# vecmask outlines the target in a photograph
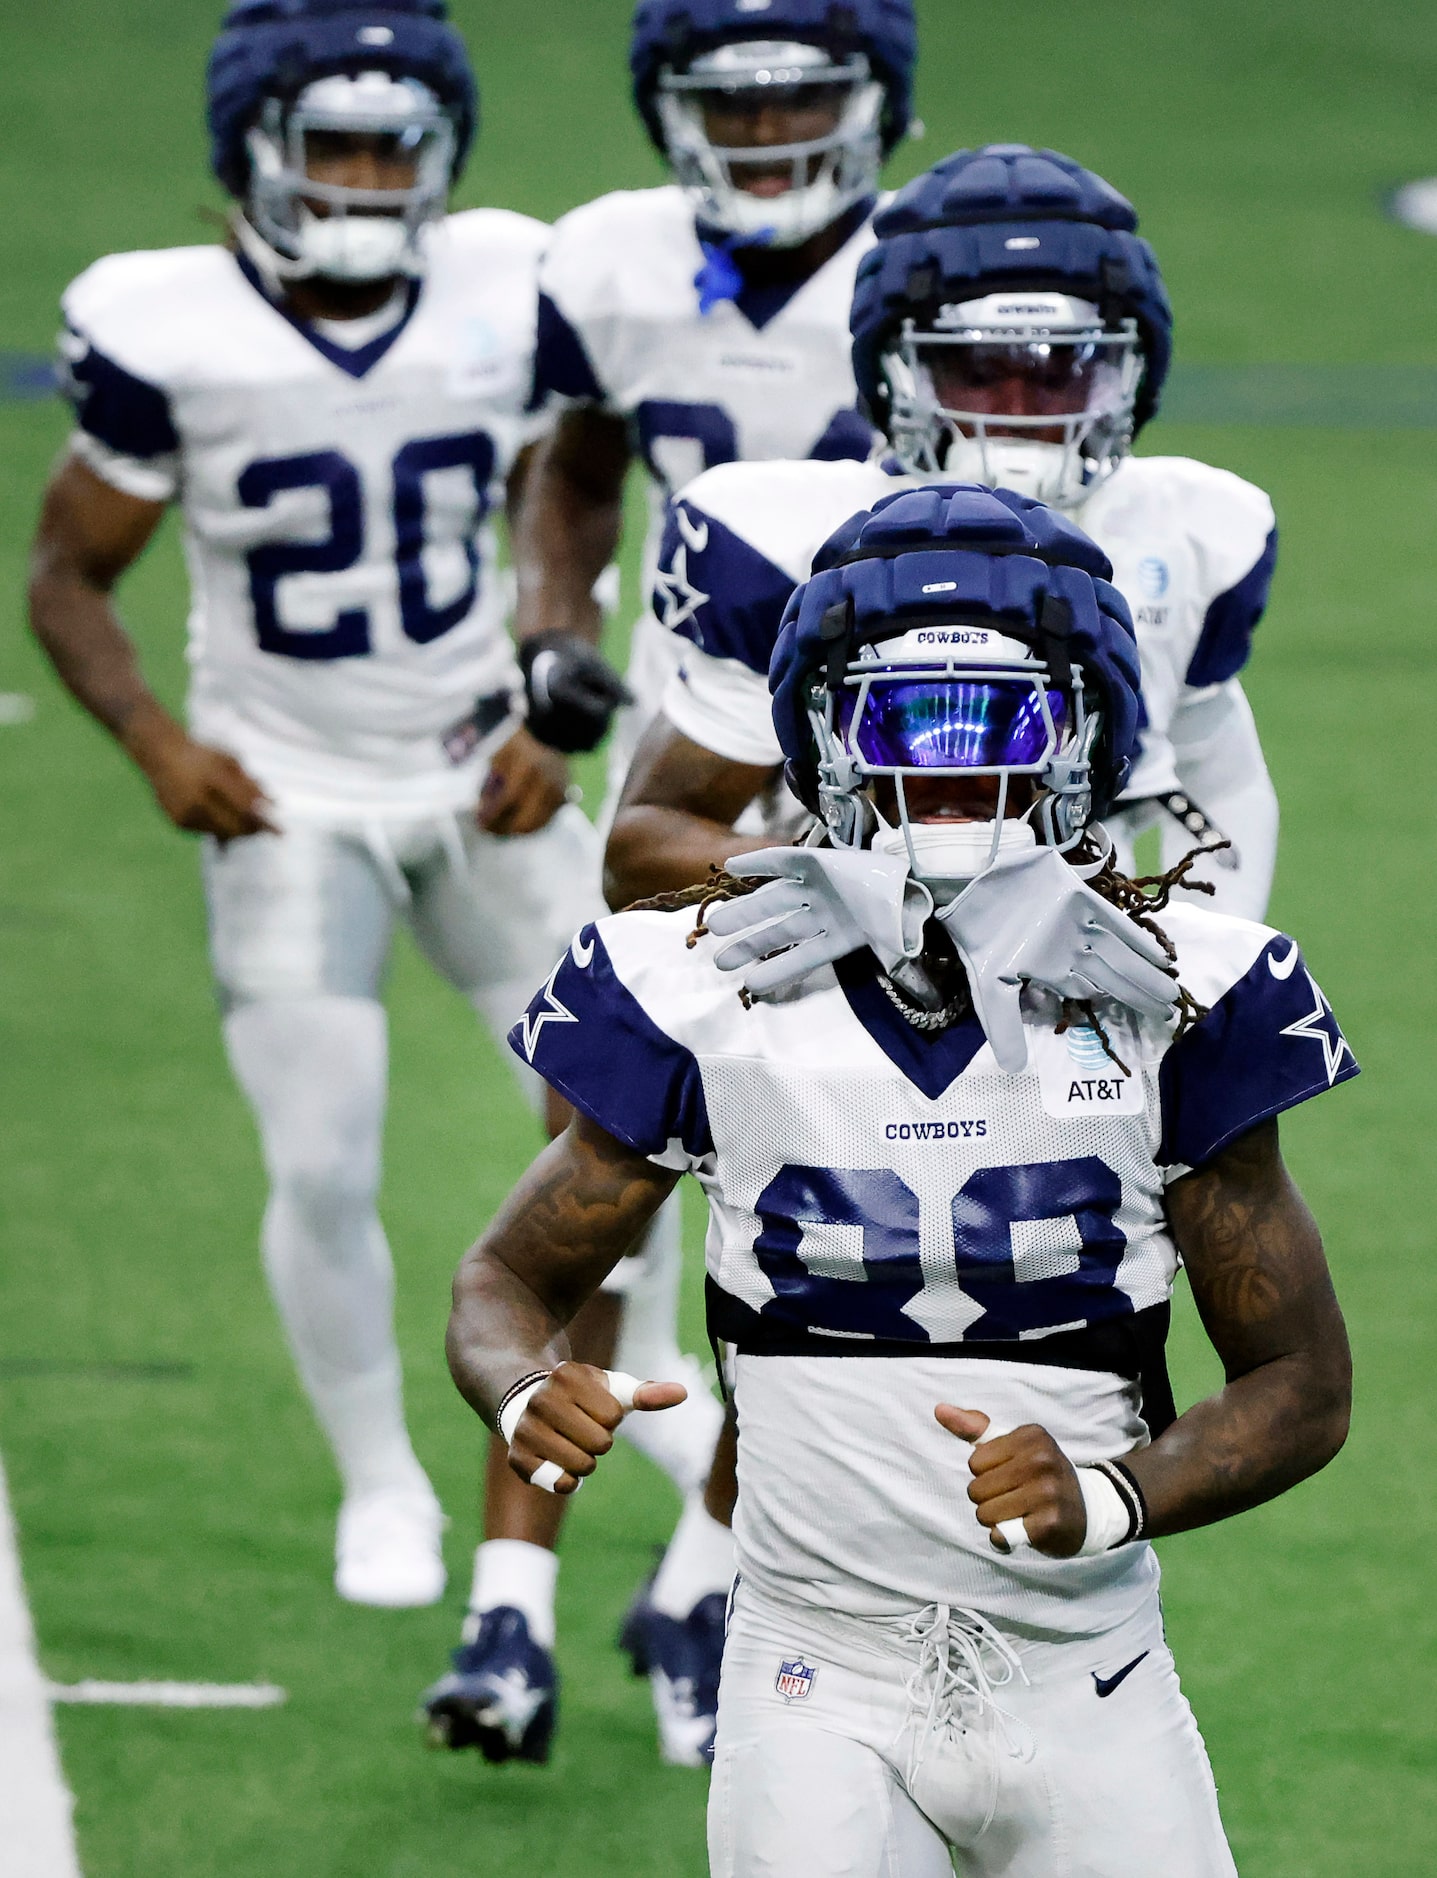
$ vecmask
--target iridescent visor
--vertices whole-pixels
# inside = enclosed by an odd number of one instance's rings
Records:
[[[840,726],[849,745],[867,769],[1008,769],[1042,765],[1064,733],[1067,701],[1059,690],[1040,691],[1034,683],[1020,679],[960,681],[935,679],[871,680],[867,692],[844,693],[839,702]],[[1045,695],[1049,717],[1045,717],[1041,700]]]

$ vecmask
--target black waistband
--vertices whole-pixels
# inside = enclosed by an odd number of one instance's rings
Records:
[[[515,712],[517,704],[516,694],[505,688],[484,695],[477,699],[471,712],[443,733],[440,740],[452,763],[459,765],[467,761],[485,737],[501,725]]]
[[[1171,1311],[1168,1302],[1096,1325],[1021,1341],[968,1341],[941,1343],[828,1336],[763,1315],[723,1290],[709,1276],[706,1280],[707,1325],[711,1340],[733,1345],[739,1354],[758,1357],[825,1357],[982,1359],[1114,1373],[1141,1385],[1144,1417],[1154,1438],[1176,1418],[1165,1354]]]

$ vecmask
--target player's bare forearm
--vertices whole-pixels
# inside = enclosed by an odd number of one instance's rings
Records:
[[[67,688],[85,708],[121,742],[154,734],[161,719],[173,723],[143,679],[133,645],[115,613],[111,598],[114,585],[145,548],[164,512],[164,504],[140,500],[108,485],[77,457],[66,457],[47,486],[31,558],[29,594],[31,628]]]
[[[680,1178],[626,1147],[585,1117],[576,1116],[566,1131],[539,1156],[511,1194],[491,1226],[464,1257],[456,1274],[447,1340],[449,1367],[461,1394],[492,1428],[502,1396],[523,1376],[568,1362],[570,1352],[565,1328],[617,1262],[629,1251]]]
[[[639,806],[618,812],[605,851],[603,887],[607,904],[616,911],[652,896],[674,891],[706,880],[731,857],[763,844],[752,835],[736,835],[730,827],[676,810]]]
[[[110,600],[114,585],[146,547],[164,512],[164,504],[137,499],[109,485],[73,455],[56,470],[47,489],[31,560],[30,617],[33,631],[70,692],[119,741],[149,781],[161,809],[177,827],[227,840],[270,828],[260,787],[229,754],[196,743],[157,699],[144,680],[132,645]]]
[[[1350,1359],[1346,1335],[1315,1223],[1281,1162],[1276,1123],[1267,1121],[1233,1144],[1205,1168],[1174,1183],[1168,1194],[1168,1214],[1206,1329],[1227,1371],[1225,1387],[1178,1418],[1152,1445],[1121,1457],[1142,1489],[1148,1512],[1146,1535],[1156,1537],[1210,1524],[1277,1496],[1331,1461],[1346,1437],[1350,1404]],[[1076,1470],[1046,1428],[1031,1424],[988,1440],[989,1416],[977,1409],[939,1403],[935,1417],[954,1435],[972,1444],[969,1495],[997,1550],[1008,1550],[999,1526],[1020,1518],[1035,1548],[1054,1557],[1073,1557],[1085,1540],[1088,1515]]]
[[[1351,1401],[1351,1355],[1317,1227],[1283,1164],[1275,1121],[1262,1124],[1224,1151],[1210,1166],[1173,1184],[1168,1197],[1169,1217],[1205,1328],[1224,1366],[1227,1382],[1215,1395],[1187,1410],[1152,1446],[1126,1459],[1144,1492],[1154,1536],[1199,1527],[1269,1500],[1326,1466],[1346,1439]]]
[[[753,836],[735,834],[733,824],[773,777],[772,768],[737,763],[688,740],[661,716],[649,728],[635,754],[605,852],[604,892],[609,904],[616,909],[648,897],[705,881],[713,868],[757,845]]]
[[[574,633],[597,644],[602,628],[602,613],[593,595],[594,585],[614,557],[622,531],[624,486],[631,457],[627,428],[621,420],[593,407],[580,406],[564,413],[551,433],[536,446],[512,502],[511,525],[518,591],[513,633],[518,640],[549,632]]]

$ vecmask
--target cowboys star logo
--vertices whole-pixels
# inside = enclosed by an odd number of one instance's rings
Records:
[[[682,504],[676,504],[674,512],[681,539],[667,568],[660,568],[655,575],[655,595],[661,624],[670,631],[677,631],[694,618],[711,597],[691,583],[688,570],[688,552],[702,553],[708,545],[709,528],[707,523],[695,523]]]
[[[564,954],[555,966],[544,986],[522,1018],[520,1025],[520,1040],[526,1059],[533,1065],[535,1052],[545,1024],[578,1023],[578,1018],[557,997],[554,990],[556,979],[568,956]]]
[[[1327,1001],[1309,972],[1304,972],[1314,999],[1313,1009],[1298,1020],[1281,1030],[1280,1035],[1316,1042],[1321,1047],[1328,1086],[1333,1086],[1345,1057],[1352,1054]]]

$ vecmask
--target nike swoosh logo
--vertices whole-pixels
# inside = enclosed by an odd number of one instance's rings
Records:
[[[1280,960],[1273,954],[1269,953],[1267,960],[1268,968],[1272,977],[1277,980],[1285,980],[1291,976],[1295,968],[1299,955],[1299,946],[1294,940],[1286,957]]]
[[[1145,1650],[1112,1676],[1106,1678],[1099,1676],[1097,1672],[1091,1672],[1095,1684],[1097,1696],[1101,1699],[1109,1697],[1145,1658],[1150,1652]]]
[[[574,936],[571,946],[571,954],[575,963],[579,969],[586,969],[593,960],[595,948],[594,941],[585,942],[582,931]]]

